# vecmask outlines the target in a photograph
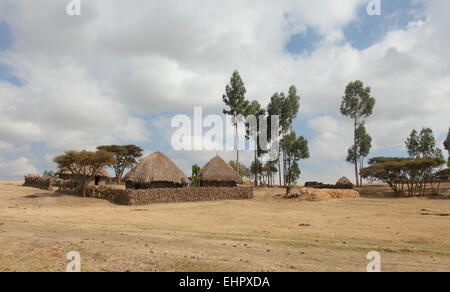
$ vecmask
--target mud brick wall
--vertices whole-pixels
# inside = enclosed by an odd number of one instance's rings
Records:
[[[88,194],[92,197],[104,199],[116,204],[125,205],[146,205],[160,203],[194,202],[205,201],[228,200],[238,200],[253,199],[253,187],[234,187],[230,188],[208,187],[194,188],[196,187],[180,188],[176,189],[172,188],[138,190],[128,190],[116,189],[105,187],[97,187],[93,186],[88,188]]]

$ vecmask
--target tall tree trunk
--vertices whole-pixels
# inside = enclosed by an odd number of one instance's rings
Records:
[[[278,162],[278,166],[279,180],[279,185],[282,186],[282,175],[281,164],[281,160],[280,160],[281,158],[279,154]]]
[[[361,173],[362,168],[363,170],[364,157],[361,157],[360,166],[360,174],[359,172],[360,178],[360,185],[362,188],[363,180]]]
[[[286,163],[287,159],[286,157],[286,153],[283,148],[283,174],[284,182],[284,186],[287,186],[287,174]]]
[[[254,168],[255,173],[254,171],[255,179],[255,186],[258,186],[258,182],[257,167],[256,168],[257,162],[257,151],[258,145],[256,145],[256,147],[254,155],[254,162],[255,170]]]
[[[237,120],[235,125],[236,141],[237,156],[236,161],[236,170],[239,175],[240,175],[239,169],[240,171],[239,164],[239,142],[238,129],[238,125]]]
[[[356,146],[357,138],[357,120],[355,117],[354,124],[354,160],[355,172],[356,182],[356,186],[359,187],[358,167],[357,156],[357,144]]]

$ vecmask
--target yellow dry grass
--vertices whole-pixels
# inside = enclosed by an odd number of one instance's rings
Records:
[[[386,187],[375,185],[368,186],[360,190],[362,199],[334,200],[323,202],[289,201],[274,196],[285,192],[281,189],[256,189],[254,200],[167,204],[139,207],[119,206],[100,200],[61,195],[22,186],[18,183],[0,183],[0,271],[64,271],[67,263],[65,259],[67,253],[74,250],[82,253],[82,271],[365,271],[368,262],[366,258],[367,253],[374,250],[382,253],[382,271],[450,271],[450,217],[442,216],[450,212],[450,200],[415,199],[386,197],[389,191]]]

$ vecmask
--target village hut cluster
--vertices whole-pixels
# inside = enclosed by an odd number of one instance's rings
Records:
[[[147,189],[176,188],[183,188],[192,185],[191,180],[178,168],[174,162],[161,152],[155,152],[142,159],[137,165],[124,176],[123,181],[127,189],[136,189],[134,190]],[[236,187],[244,183],[238,173],[227,163],[217,155],[207,163],[200,171],[200,187]],[[98,174],[89,184],[100,186],[106,185],[111,179],[108,173],[105,169],[101,169]],[[68,169],[59,169],[56,174],[63,180],[80,181],[82,178],[72,174]]]

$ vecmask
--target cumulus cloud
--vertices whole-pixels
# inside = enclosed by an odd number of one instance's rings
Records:
[[[20,157],[14,160],[9,160],[7,161],[0,157],[0,177],[4,178],[15,179],[22,179],[24,175],[35,173],[37,172],[36,168],[34,167],[29,159],[25,157]]]
[[[311,1],[286,0],[282,1],[211,1],[207,0],[169,1],[110,1],[106,0],[82,1],[82,17],[68,17],[65,12],[66,1],[0,0],[0,18],[9,26],[14,38],[13,46],[0,54],[0,63],[7,64],[24,85],[18,87],[0,80],[0,150],[24,143],[42,142],[53,153],[68,149],[93,148],[99,144],[116,143],[143,143],[153,150],[170,143],[169,130],[161,131],[176,112],[192,112],[194,105],[202,105],[207,112],[220,113],[223,106],[221,96],[233,70],[239,69],[247,86],[248,97],[267,104],[274,91],[287,90],[291,84],[296,84],[302,97],[302,110],[310,119],[307,125],[318,134],[311,142],[312,160],[342,159],[351,143],[351,125],[339,116],[339,104],[347,82],[360,79],[370,86],[377,102],[374,114],[367,122],[368,129],[374,139],[374,148],[401,147],[411,128],[432,127],[439,136],[447,130],[449,121],[450,65],[448,26],[450,21],[447,16],[450,4],[445,1],[422,1],[425,8],[424,19],[412,22],[406,27],[393,29],[381,41],[362,51],[355,49],[345,39],[343,28],[356,19],[366,0],[337,1],[333,0]],[[293,34],[302,34],[311,29],[321,37],[311,54],[294,55],[286,52],[285,46]],[[198,159],[197,154],[189,154],[191,159]],[[158,127],[162,133],[154,134]]]

